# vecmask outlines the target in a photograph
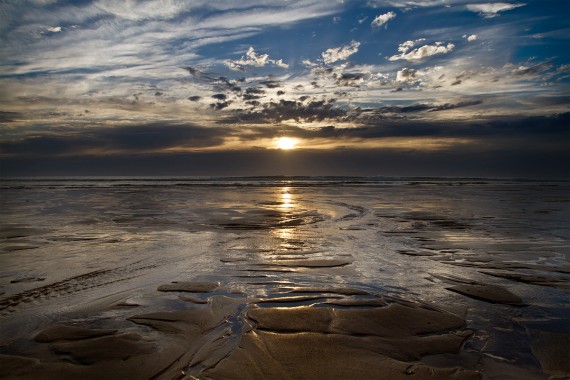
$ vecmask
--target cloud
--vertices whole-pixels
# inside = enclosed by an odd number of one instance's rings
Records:
[[[564,113],[538,117],[511,116],[499,119],[481,118],[467,122],[388,118],[380,108],[377,117],[362,116],[364,123],[355,128],[334,126],[342,117],[332,119],[328,126],[308,129],[280,124],[267,126],[240,123],[239,127],[229,126],[225,123],[207,128],[191,124],[176,124],[162,123],[121,126],[110,125],[87,128],[81,131],[65,129],[47,131],[48,134],[0,142],[3,174],[8,175],[202,175],[275,175],[280,174],[333,175],[354,174],[371,175],[430,175],[530,177],[534,176],[567,178],[570,163],[568,147],[570,114]],[[270,139],[283,134],[305,140],[307,149],[300,150],[286,160],[286,168],[281,166],[280,153],[270,149],[250,148],[262,139]],[[394,113],[430,112],[430,109],[465,106],[471,101],[436,105],[420,103],[393,109]],[[224,149],[223,144],[236,138],[240,144],[236,151]],[[312,110],[326,110],[325,103],[317,102]],[[330,144],[331,149],[310,149],[322,143]],[[299,106],[283,103],[282,111]],[[345,119],[352,115],[345,110]],[[339,111],[331,109],[329,115]]]
[[[428,57],[439,54],[446,54],[450,52],[455,48],[455,44],[449,43],[446,45],[442,42],[437,42],[433,45],[424,45],[418,48],[409,51],[416,43],[412,41],[407,41],[402,44],[400,44],[398,49],[401,53],[400,55],[396,55],[389,57],[390,61],[404,60],[411,61],[420,61]]]
[[[319,65],[318,63],[312,62],[312,61],[308,59],[304,59],[303,61],[302,59],[302,64],[307,67],[312,68],[318,67]]]
[[[277,60],[273,61],[273,64],[278,67],[285,69],[289,68],[289,65],[285,63],[284,63],[282,59]]]
[[[447,103],[436,105],[432,105],[430,109],[428,109],[428,112],[432,112],[448,110],[453,109],[473,106],[483,104],[483,100],[465,100],[467,101],[462,101],[455,103]]]
[[[239,95],[243,100],[248,101],[255,100],[263,98],[263,96],[266,92],[264,90],[254,87],[250,87],[245,90],[245,93]]]
[[[218,91],[225,91],[240,92],[241,88],[239,87],[239,83],[243,82],[243,78],[231,80],[227,78],[216,73],[206,71],[199,68],[187,66],[182,69],[186,70],[190,74],[193,81],[198,84],[203,85],[210,86],[213,90]]]
[[[411,48],[415,45],[415,42],[410,40],[399,45],[398,50],[399,51],[403,53],[405,53]]]
[[[217,10],[219,12],[213,12],[211,17],[207,17],[202,21],[198,23],[197,28],[236,29],[256,27],[258,33],[263,33],[263,27],[273,28],[278,25],[290,25],[305,20],[317,18],[338,13],[343,6],[334,2],[325,2],[313,0],[292,0],[285,3],[279,2],[269,2],[266,0],[253,0],[245,2],[228,1],[230,0],[212,2],[207,0],[200,0],[183,3],[196,4],[194,8],[198,11],[221,5]]]
[[[277,26],[289,25],[338,12],[342,5],[324,3],[312,0],[292,0],[285,4],[268,2],[264,0],[252,0],[245,3],[225,0],[212,3],[206,0],[186,1],[175,0],[151,2],[136,0],[121,2],[102,0],[72,2],[58,0],[50,4],[39,1],[32,5],[28,0],[0,6],[2,18],[10,22],[0,22],[0,34],[7,40],[15,43],[8,45],[3,55],[12,59],[2,59],[3,73],[31,74],[47,72],[51,74],[66,70],[77,70],[88,67],[106,74],[98,77],[97,82],[102,85],[102,79],[114,76],[135,82],[148,75],[170,81],[174,76],[171,67],[204,62],[209,59],[199,51],[201,47],[259,35]],[[43,38],[42,32],[48,35],[47,27],[60,27],[66,32],[56,38]],[[274,62],[275,67],[285,68],[288,64],[277,58]],[[64,78],[61,83],[70,82]]]
[[[371,118],[369,117],[366,118],[368,122],[375,117],[377,118],[384,119],[387,115],[389,119],[391,115],[416,113],[425,112],[435,112],[467,107],[482,104],[482,100],[474,99],[476,100],[466,100],[453,103],[433,104],[429,104],[419,103],[406,106],[392,106],[378,107],[370,110],[369,113],[375,116]]]
[[[16,120],[21,119],[21,115],[19,113],[11,112],[0,111],[0,122],[12,122]]]
[[[416,76],[417,70],[408,68],[403,68],[397,72],[396,80],[400,82],[411,82],[416,80]]]
[[[358,49],[361,43],[353,40],[349,45],[345,45],[337,48],[330,48],[321,54],[323,59],[326,64],[330,64],[342,60],[346,60],[350,56],[358,52]]]
[[[31,0],[31,2],[40,5],[47,5],[51,4],[56,3],[59,1],[57,0]]]
[[[99,157],[13,158],[4,158],[2,168],[5,176],[54,176],[85,175],[150,176],[252,176],[305,175],[392,176],[396,177],[409,176],[535,178],[553,178],[566,179],[570,169],[568,149],[548,150],[538,147],[534,152],[507,144],[480,152],[477,144],[459,144],[459,146],[448,145],[443,154],[441,150],[420,150],[401,148],[364,149],[354,145],[349,148],[329,150],[300,149],[283,160],[283,152],[274,149],[238,150],[219,152],[192,152],[146,155],[119,155]]]
[[[468,10],[478,13],[481,16],[487,18],[492,18],[498,16],[500,11],[501,12],[510,10],[527,5],[522,3],[513,3],[515,4],[507,3],[494,3],[472,4],[467,4],[466,6]]]
[[[390,11],[390,12],[383,14],[379,15],[375,18],[374,19],[371,24],[374,27],[379,27],[385,24],[389,21],[397,17],[395,13]]]
[[[306,98],[299,101],[282,99],[277,102],[271,101],[267,103],[258,105],[262,108],[249,111],[243,110],[221,121],[224,124],[231,123],[272,124],[290,120],[297,122],[306,122],[308,123],[326,120],[332,120],[335,122],[354,120],[357,115],[358,111],[340,107],[335,105],[335,99],[321,100],[314,99],[308,102]]]
[[[285,114],[276,118],[263,112],[244,114],[237,120],[226,119],[226,122],[238,122],[244,130],[243,139],[252,140],[263,138],[270,138],[285,134],[292,137],[309,140],[325,139],[336,142],[336,146],[355,144],[359,146],[375,141],[379,144],[383,141],[398,138],[410,138],[409,142],[422,137],[422,143],[436,144],[440,141],[452,149],[462,149],[467,142],[478,151],[489,149],[533,149],[539,146],[533,143],[540,140],[544,145],[539,148],[545,151],[553,148],[568,155],[566,142],[570,135],[567,124],[570,120],[570,113],[566,113],[535,117],[513,116],[499,119],[489,118],[481,118],[467,122],[454,120],[444,121],[433,121],[419,118],[403,117],[407,114],[433,113],[459,108],[475,106],[482,104],[481,100],[473,99],[453,103],[433,104],[418,103],[403,107],[393,106],[374,108],[352,112],[345,109],[326,107],[327,102],[313,101],[307,103],[305,109],[299,102],[282,101],[265,108]],[[323,126],[308,129],[297,126],[278,123],[295,112],[301,121],[307,117],[302,111],[310,111],[313,118],[336,124],[342,120],[356,121],[358,127],[338,127],[333,125]],[[259,126],[244,126],[243,122],[255,124],[271,123],[271,127]],[[415,150],[424,150],[423,146],[416,146]]]
[[[455,55],[451,58],[436,65],[422,66],[414,66],[406,65],[404,69],[397,69],[389,75],[392,80],[389,84],[396,88],[400,86],[404,92],[408,89],[421,90],[417,92],[412,90],[394,97],[394,104],[404,104],[408,101],[423,102],[430,99],[437,99],[442,102],[452,101],[456,96],[460,96],[469,98],[481,96],[486,100],[487,113],[499,117],[516,114],[537,115],[553,112],[564,112],[564,107],[554,106],[548,108],[527,106],[528,100],[540,96],[555,96],[567,93],[556,88],[556,84],[564,74],[558,74],[557,66],[550,60],[539,62],[532,60],[517,64],[509,64],[496,67],[491,65],[479,66],[479,62],[469,57]],[[368,97],[352,92],[353,96],[352,101],[357,102],[358,98],[372,101],[376,98],[372,95]],[[458,116],[476,118],[480,116],[479,111],[473,112],[467,110]]]
[[[211,109],[216,110],[221,110],[231,105],[232,103],[232,101],[220,101],[216,103],[212,103],[209,105]]]
[[[404,137],[419,137],[423,136],[461,138],[465,138],[478,141],[477,149],[496,148],[511,149],[518,145],[527,149],[534,149],[539,146],[538,140],[547,145],[540,147],[546,151],[552,147],[560,150],[567,149],[567,139],[570,133],[566,125],[570,120],[570,113],[566,113],[535,117],[514,116],[498,119],[488,118],[490,119],[481,118],[467,122],[456,121],[436,122],[423,119],[397,118],[391,118],[389,114],[423,112],[434,112],[463,107],[478,105],[480,101],[475,100],[456,103],[450,103],[439,105],[416,104],[408,107],[383,107],[371,110],[370,115],[363,115],[366,119],[366,123],[360,128],[346,132],[361,138]],[[557,141],[551,136],[558,136],[566,141]]]
[[[420,7],[427,7],[440,6],[445,5],[445,1],[439,0],[369,0],[367,5],[374,7],[395,7],[404,10],[409,10]]]
[[[256,53],[253,47],[249,47],[248,52],[247,50],[246,55],[241,57],[241,59],[234,61],[229,60],[224,63],[232,70],[237,71],[244,71],[244,66],[265,67],[263,66],[272,65],[285,69],[289,68],[288,64],[284,63],[282,59],[276,60],[269,59],[269,54],[260,54]]]
[[[530,66],[525,66],[521,65],[512,70],[512,73],[516,76],[532,76],[549,70],[554,66],[549,62],[543,62]]]
[[[110,14],[125,20],[139,21],[146,20],[168,20],[190,10],[192,6],[179,1],[159,2],[131,1],[123,2],[119,2],[104,0],[96,0],[92,6],[100,12]]]
[[[0,141],[0,150],[3,156],[58,156],[81,155],[102,155],[132,153],[143,153],[160,152],[174,148],[185,148],[189,149],[219,146],[224,142],[224,138],[232,133],[229,128],[208,128],[190,124],[169,124],[164,122],[159,124],[147,124],[123,126],[103,127],[92,127],[75,130],[59,130],[57,134],[50,134],[49,131],[43,135],[23,138],[12,141]]]
[[[49,27],[48,26],[47,31],[54,33],[57,33],[62,31],[62,27],[61,26],[57,26],[55,27]]]
[[[231,70],[236,71],[245,72],[245,68],[243,66],[231,61],[224,61],[225,65]]]
[[[309,123],[327,121],[334,123],[342,123],[349,122],[355,125],[368,125],[373,119],[396,119],[421,117],[425,119],[432,119],[436,116],[428,116],[429,113],[479,105],[484,102],[480,99],[470,99],[457,101],[443,102],[438,104],[418,103],[403,106],[397,105],[363,109],[354,105],[337,103],[336,99],[330,99],[325,96],[320,98],[305,95],[293,100],[284,99],[277,101],[271,100],[267,102],[249,101],[245,103],[253,107],[249,109],[235,109],[232,115],[225,118],[221,123],[250,124],[265,124],[274,125],[278,123]],[[404,69],[400,74],[400,81],[414,81],[416,77],[416,71],[411,69]],[[368,75],[361,73],[345,73],[349,74],[345,79],[349,84],[351,80],[357,81],[362,80]]]
[[[559,66],[556,71],[556,74],[570,73],[570,64],[564,64],[560,66]]]
[[[284,63],[281,59],[276,61],[276,60],[270,60],[267,54],[263,54],[259,55],[254,51],[253,47],[250,47],[247,52],[246,55],[247,58],[241,57],[243,58],[235,63],[243,65],[249,65],[257,67],[262,67],[271,64],[283,68],[288,68],[288,65]]]
[[[250,47],[246,53],[246,58],[242,57],[239,61],[236,61],[237,64],[245,65],[249,65],[257,67],[263,67],[269,63],[269,56],[266,54],[262,54],[260,55],[255,52],[253,47]]]
[[[467,39],[468,42],[470,42],[474,41],[478,39],[478,36],[475,34],[473,34],[468,36],[466,35],[462,36]]]
[[[335,83],[339,86],[353,86],[357,87],[366,83],[366,80],[370,77],[370,73],[363,73],[357,72],[355,73],[349,73],[335,74],[336,81]]]
[[[260,84],[265,86],[265,87],[273,89],[274,88],[278,88],[282,86],[280,82],[273,80],[264,80],[259,82]]]

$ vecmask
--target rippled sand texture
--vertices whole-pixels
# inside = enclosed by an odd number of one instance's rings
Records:
[[[568,183],[423,181],[362,184],[280,182],[268,184],[201,185],[160,181],[84,182],[28,182],[3,184],[0,244],[0,378],[93,379],[108,378],[211,379],[560,379],[570,376],[569,234],[570,203]]]

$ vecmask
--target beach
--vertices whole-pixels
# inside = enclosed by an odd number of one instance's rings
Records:
[[[477,179],[302,177],[205,178],[88,178],[3,180],[0,185],[0,378],[100,379],[104,378],[209,379],[563,379],[570,376],[570,264],[570,182]]]

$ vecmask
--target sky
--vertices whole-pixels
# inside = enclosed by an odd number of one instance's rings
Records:
[[[570,178],[570,2],[566,0],[477,1],[473,0],[196,0],[188,1],[92,0],[0,0],[0,177],[89,175],[178,176],[316,175]]]

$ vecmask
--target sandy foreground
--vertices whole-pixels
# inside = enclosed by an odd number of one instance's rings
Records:
[[[533,184],[428,184],[381,187],[332,186],[208,187],[139,186],[123,188],[103,186],[4,188],[3,202],[8,212],[2,218],[2,271],[0,294],[0,378],[60,379],[145,378],[172,379],[562,379],[570,376],[569,290],[567,185],[543,188]]]
[[[257,300],[208,294],[208,303],[182,311],[166,311],[133,315],[128,319],[137,325],[148,326],[151,330],[133,327],[121,330],[85,328],[69,325],[52,325],[33,338],[44,352],[41,359],[6,355],[1,357],[3,373],[12,377],[45,378],[101,378],[102,373],[121,378],[168,378],[195,377],[207,379],[256,378],[382,378],[427,378],[478,379],[478,373],[457,367],[436,368],[418,361],[424,355],[458,352],[463,342],[470,334],[462,317],[442,310],[380,299],[341,295],[323,288],[320,296],[288,296]],[[290,302],[312,301],[310,306],[287,306]],[[273,305],[265,308],[259,304],[268,301]],[[196,284],[183,283],[183,289]]]

